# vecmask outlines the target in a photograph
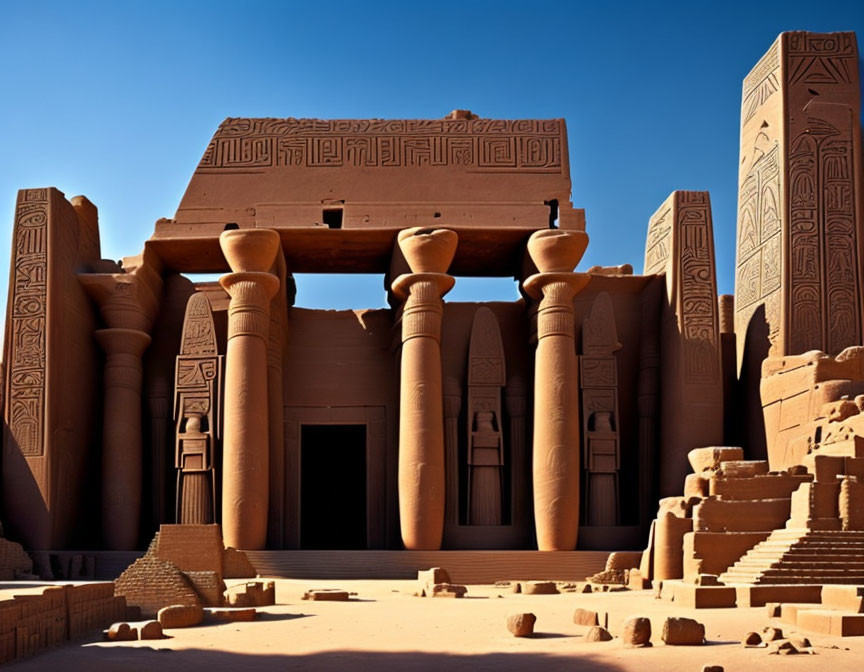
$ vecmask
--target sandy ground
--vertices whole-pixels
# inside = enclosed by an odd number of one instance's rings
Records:
[[[590,594],[567,593],[543,596],[511,594],[491,586],[470,586],[466,599],[414,598],[415,581],[321,581],[281,580],[277,580],[277,606],[262,608],[256,622],[219,624],[169,631],[170,639],[109,644],[92,639],[70,644],[9,666],[13,670],[133,670],[165,672],[205,669],[209,672],[247,670],[499,670],[651,670],[699,672],[705,664],[723,665],[726,671],[775,670],[815,670],[835,672],[864,669],[864,638],[842,638],[812,635],[784,627],[784,633],[809,636],[817,655],[779,656],[766,654],[764,649],[744,649],[739,642],[744,633],[772,624],[764,608],[695,610],[680,608],[653,598],[652,591]],[[586,629],[572,624],[572,612],[577,606],[608,612],[611,633],[618,634],[626,616],[646,615],[652,619],[654,647],[646,649],[625,649],[618,640],[604,643],[586,643],[582,636]],[[666,647],[659,638],[666,615],[695,617],[706,625],[707,645],[698,647]],[[509,614],[532,611],[538,618],[534,638],[513,638],[504,625]],[[343,588],[359,594],[350,602],[307,602],[300,599],[305,589],[312,588]]]

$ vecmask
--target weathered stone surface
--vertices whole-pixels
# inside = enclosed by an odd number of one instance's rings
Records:
[[[219,622],[246,622],[254,620],[258,611],[254,608],[210,608],[205,610],[205,616],[207,620]]]
[[[350,595],[348,591],[337,589],[310,589],[305,592],[302,598],[303,600],[316,601],[349,601]]]
[[[754,632],[748,632],[742,639],[742,645],[746,647],[757,647],[763,645],[762,637],[758,633]]]
[[[164,637],[162,625],[160,624],[158,620],[152,620],[146,622],[140,626],[140,640],[148,640],[161,639]]]
[[[582,608],[577,608],[574,613],[573,617],[573,621],[576,625],[585,626],[595,626],[600,625],[600,621],[599,614],[595,611]]]
[[[559,592],[554,581],[527,581],[522,583],[522,593],[528,595],[535,595],[558,594]]]
[[[231,586],[225,593],[225,597],[228,605],[232,607],[248,607],[269,606],[275,604],[275,581],[255,581]]]
[[[638,647],[650,646],[651,632],[651,623],[649,618],[643,617],[634,617],[627,620],[624,624],[621,639],[625,646]]]
[[[200,607],[201,601],[191,581],[175,566],[169,562],[161,561],[149,553],[128,567],[115,582],[115,595],[124,596],[129,605],[140,607],[142,615],[149,617],[155,615],[157,611],[163,607],[180,604]]]
[[[203,621],[204,615],[203,608],[199,606],[185,605],[172,605],[160,609],[158,613],[158,621],[163,629],[191,627],[199,624]]]
[[[436,584],[431,587],[431,592],[426,593],[428,597],[439,597],[460,598],[464,597],[467,592],[467,587],[463,585],[444,583],[442,584]]]
[[[20,544],[8,540],[4,538],[0,537],[0,581],[5,581],[18,580],[24,575],[30,575],[33,571],[33,561]]]
[[[779,640],[784,639],[783,633],[780,628],[772,627],[769,626],[764,628],[762,632],[762,637],[763,641],[767,642],[771,642]]]
[[[703,624],[693,619],[681,617],[668,617],[664,623],[662,635],[663,642],[669,645],[701,645],[705,643],[705,628]]]
[[[223,578],[227,579],[236,578],[253,578],[258,574],[245,552],[230,547],[224,548],[223,561]]]
[[[589,642],[600,642],[611,641],[613,637],[606,628],[598,625],[597,625],[590,628],[584,637],[584,641]]]
[[[123,622],[122,622],[112,624],[106,633],[106,638],[110,641],[134,641],[138,639],[138,629],[130,627],[129,623]]]
[[[619,551],[608,554],[605,570],[628,570],[639,567],[641,561],[642,551]]]
[[[202,606],[215,607],[222,606],[224,600],[225,584],[221,577],[221,575],[214,571],[185,571],[184,573],[194,587],[200,599]]]
[[[715,471],[720,469],[721,463],[725,461],[744,460],[743,448],[733,447],[719,446],[721,447],[713,447],[697,448],[690,451],[687,456],[690,464],[695,474],[700,474],[705,471]]]
[[[533,634],[536,621],[536,616],[532,613],[511,614],[507,619],[507,629],[516,637],[525,637]]]

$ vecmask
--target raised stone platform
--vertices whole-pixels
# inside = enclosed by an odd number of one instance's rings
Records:
[[[414,579],[420,570],[438,566],[447,569],[452,582],[463,584],[493,583],[498,580],[540,579],[549,580],[580,581],[604,569],[609,552],[602,551],[543,552],[539,551],[416,551],[361,550],[357,551],[247,551],[247,555],[261,576],[284,578],[337,579]]]

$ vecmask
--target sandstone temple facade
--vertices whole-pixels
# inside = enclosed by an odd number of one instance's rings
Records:
[[[215,132],[172,219],[160,219],[141,253],[118,262],[101,258],[97,208],[83,195],[68,199],[54,187],[21,189],[15,214],[3,367],[2,521],[7,534],[32,551],[143,549],[162,523],[221,523],[226,545],[244,549],[470,549],[609,550],[643,548],[660,499],[680,493],[694,448],[730,445],[778,470],[801,463],[826,440],[824,405],[864,394],[864,373],[819,363],[820,379],[787,372],[802,364],[793,358],[818,349],[829,359],[864,342],[864,206],[858,54],[854,34],[783,33],[743,82],[735,297],[718,296],[710,195],[705,191],[673,191],[647,222],[644,270],[638,275],[627,265],[575,270],[588,244],[585,212],[572,205],[565,120],[492,120],[459,110],[440,120],[226,119]],[[328,311],[294,307],[295,273],[380,274],[389,309]],[[510,302],[450,302],[445,295],[465,276],[514,278],[522,297]],[[766,356],[771,376],[787,375],[788,385],[760,381]],[[222,273],[218,284],[186,277],[204,273]]]

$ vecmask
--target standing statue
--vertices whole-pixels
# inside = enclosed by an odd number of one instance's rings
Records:
[[[489,308],[482,307],[475,313],[470,337],[468,375],[468,525],[501,525],[503,521],[502,497],[505,465],[503,446],[501,402],[501,391],[506,382],[505,361],[501,336],[497,318]]]
[[[600,292],[595,299],[588,317],[584,320],[582,334],[581,380],[584,446],[584,463],[586,471],[585,507],[587,524],[594,526],[613,526],[619,523],[619,504],[620,437],[618,429],[618,390],[616,353],[622,346],[618,339],[612,302],[608,293]]]
[[[182,524],[208,524],[216,522],[215,448],[219,433],[219,402],[221,394],[223,356],[218,354],[211,306],[205,294],[197,292],[189,298],[184,319],[180,353],[176,360],[174,417],[176,422],[175,466],[177,470],[177,496],[176,521]]]

